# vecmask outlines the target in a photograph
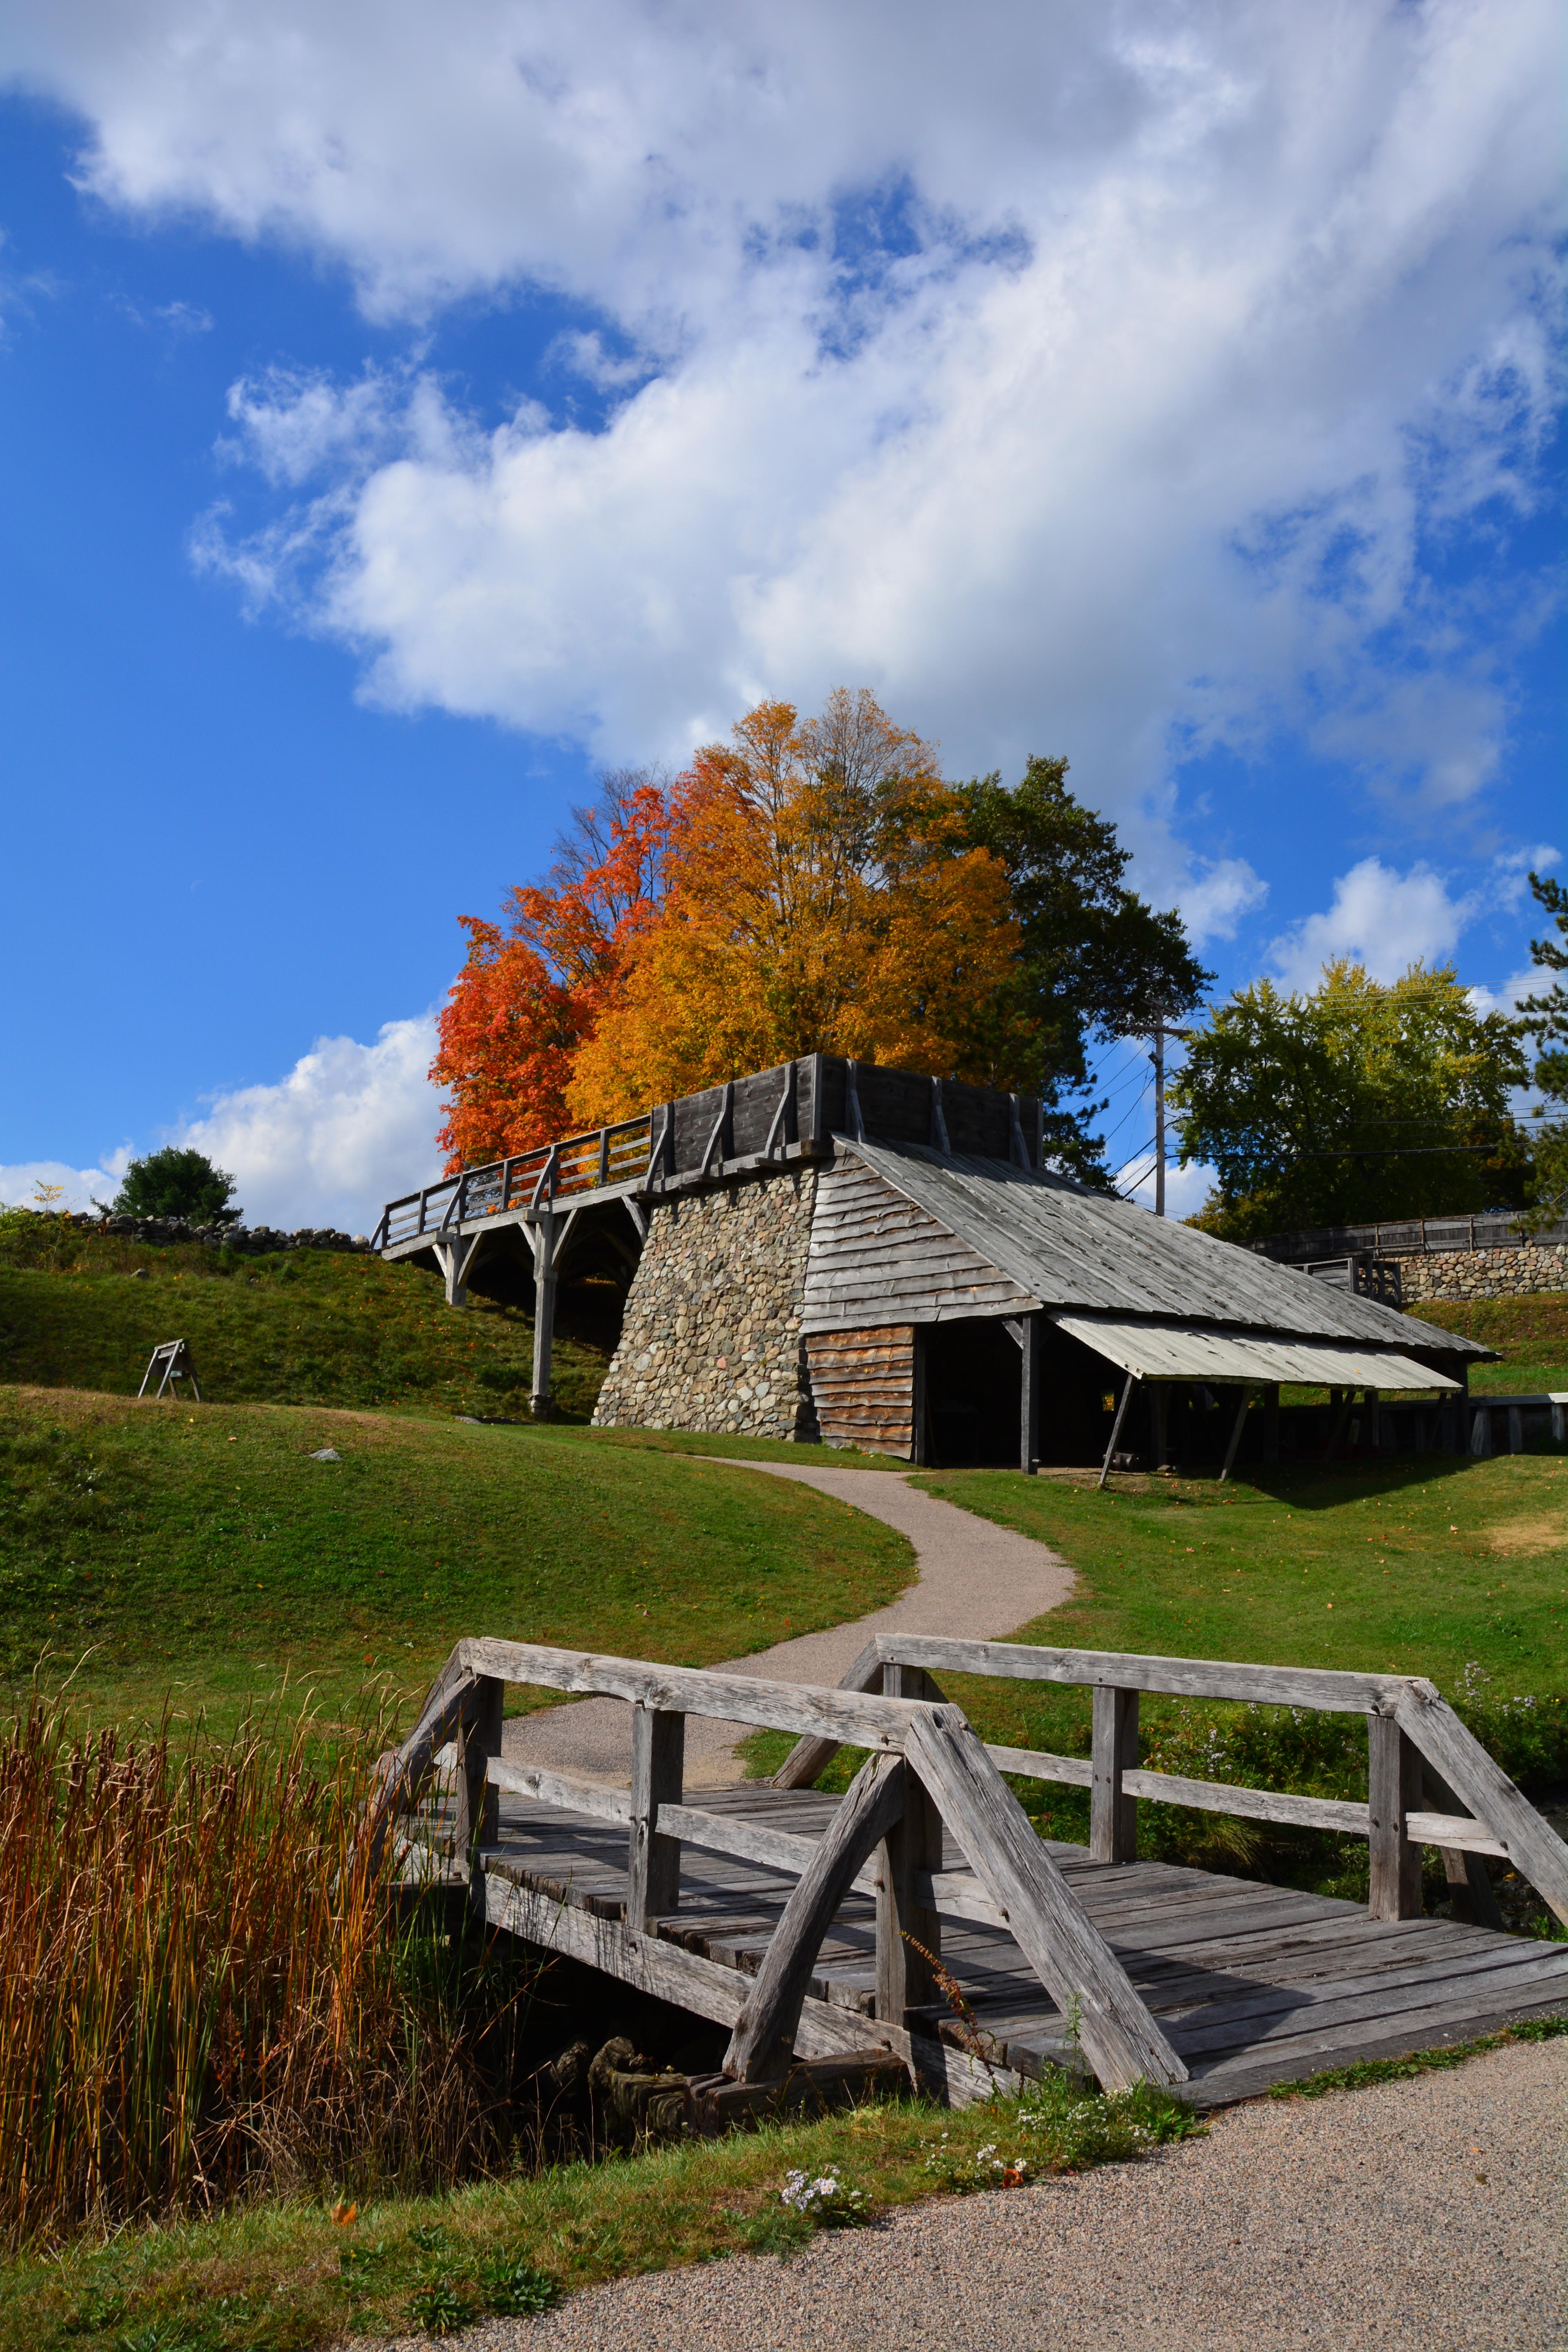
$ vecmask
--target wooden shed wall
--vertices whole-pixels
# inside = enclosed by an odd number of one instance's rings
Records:
[[[907,1324],[812,1335],[806,1341],[807,1366],[818,1426],[824,1443],[853,1445],[908,1460],[913,1457],[916,1403],[916,1336],[914,1327]]]
[[[858,1159],[846,1155],[820,1176],[812,1229],[802,1328],[805,1333],[869,1329],[905,1317],[912,1323],[1018,1314],[1036,1303],[1011,1280]]]

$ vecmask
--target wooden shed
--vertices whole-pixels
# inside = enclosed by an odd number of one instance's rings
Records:
[[[550,1338],[557,1285],[585,1266],[616,1274],[626,1292],[621,1333],[596,1420],[826,1441],[931,1465],[1214,1462],[1279,1452],[1281,1386],[1327,1392],[1315,1422],[1295,1417],[1282,1442],[1300,1450],[1344,1443],[1464,1446],[1467,1365],[1490,1351],[1386,1306],[1069,1181],[1042,1166],[1040,1105],[1031,1097],[816,1055],[432,1186],[388,1205],[375,1239],[384,1255],[438,1263],[457,1305],[485,1271],[527,1281],[536,1307],[535,1411],[548,1411]],[[1394,1423],[1390,1397],[1417,1400]]]

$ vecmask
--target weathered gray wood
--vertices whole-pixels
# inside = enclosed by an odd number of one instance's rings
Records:
[[[539,1687],[616,1696],[673,1712],[694,1714],[832,1738],[837,1745],[850,1744],[900,1753],[917,1709],[903,1702],[828,1687],[736,1675],[481,1637],[464,1639],[456,1651],[470,1671]]]
[[[1129,1371],[1125,1376],[1117,1406],[1110,1433],[1097,1484],[1098,1489],[1103,1489],[1110,1471],[1128,1404],[1133,1390],[1137,1384],[1135,1375]]]
[[[501,1740],[504,1686],[493,1677],[480,1677],[457,1734],[457,1812],[454,1832],[455,1853],[468,1866],[471,1888],[477,1891],[482,1874],[479,1851],[495,1843],[498,1826],[498,1794],[487,1780],[489,1758],[500,1754]]]
[[[893,1633],[879,1637],[883,1656],[932,1669],[1016,1679],[1108,1685],[1189,1696],[1303,1706],[1323,1711],[1392,1714],[1414,1681],[1409,1677],[1196,1659],[1054,1649],[1039,1646],[938,1636]]]
[[[1089,1758],[1069,1758],[1045,1751],[1033,1751],[987,1744],[986,1752],[1003,1773],[1089,1788],[1092,1781],[1092,1763]]]
[[[1440,1772],[1456,1795],[1502,1844],[1510,1860],[1536,1889],[1559,1918],[1568,1922],[1568,1850],[1429,1682],[1411,1680],[1401,1696],[1397,1717],[1401,1727],[1429,1763]]]
[[[1342,1834],[1368,1836],[1369,1816],[1366,1804],[1289,1794],[1243,1786],[1197,1780],[1138,1768],[1123,1774],[1123,1788],[1137,1797],[1296,1826],[1331,1830]]]
[[[513,1793],[554,1807],[628,1828],[632,1819],[632,1800],[626,1792],[571,1773],[492,1757],[489,1766],[489,1780],[497,1791]]]
[[[663,1834],[705,1852],[724,1854],[797,1877],[811,1864],[821,1841],[818,1837],[802,1835],[736,1814],[718,1812],[689,1805],[666,1803],[660,1807],[657,1824]],[[853,1882],[858,1891],[875,1895],[879,1880],[879,1865],[868,1865]]]
[[[1478,1850],[1457,1847],[1445,1839],[1440,1845],[1454,1919],[1474,1922],[1490,1929],[1500,1930],[1504,1923],[1485,1861]],[[1458,1803],[1451,1789],[1434,1767],[1423,1761],[1424,1791],[1428,1803],[1450,1817],[1458,1814]],[[1429,1815],[1411,1815],[1410,1834],[1421,1839],[1421,1830],[1416,1824],[1428,1822]]]
[[[431,1772],[437,1752],[456,1738],[459,1729],[473,1719],[478,1705],[480,1678],[463,1660],[458,1644],[431,1687],[414,1727],[399,1749],[383,1760],[355,1844],[356,1853],[373,1871],[379,1864],[395,1815],[416,1802]]]
[[[487,1875],[487,1907],[491,1924],[600,1969],[621,1981],[716,2022],[732,2027],[742,2013],[754,1981],[736,1969],[703,1958],[679,1946],[511,1882],[498,1868]],[[907,2053],[908,2037],[879,2022],[869,2027],[864,2016],[808,1996],[803,2000],[795,2032],[795,2047],[802,2057],[855,2055],[870,2044]]]
[[[809,1735],[799,1740],[772,1779],[772,1786],[784,1790],[810,1786],[837,1753],[840,1741]],[[875,1639],[862,1650],[841,1681],[840,1688],[856,1692],[881,1691],[884,1660],[879,1643]]]
[[[1434,1845],[1459,1858],[1457,1871],[1447,1874],[1457,1883],[1470,1884],[1462,1855],[1508,1857],[1507,1843],[1490,1834],[1479,1822],[1447,1811],[1410,1811],[1406,1817],[1406,1834],[1416,1845]]]
[[[1186,2080],[1186,2070],[1146,2009],[1120,1963],[1084,1912],[966,1720],[956,1708],[945,1706],[922,1712],[910,1727],[906,1752],[911,1768],[928,1789],[982,1882],[1006,1918],[1009,1932],[1065,2015],[1077,2011],[1085,2055],[1106,2088],[1126,2087],[1142,2076],[1169,2085]]]
[[[1124,1791],[1123,1774],[1129,1768],[1136,1768],[1139,1751],[1139,1694],[1134,1691],[1096,1685],[1092,1696],[1092,1743],[1090,1792],[1090,1858],[1098,1863],[1124,1864],[1137,1858],[1137,1800]]]
[[[938,1994],[932,1964],[940,1960],[942,1928],[937,1912],[920,1897],[918,1879],[942,1865],[942,1821],[928,1793],[915,1776],[906,1774],[903,1813],[889,1825],[881,1847],[877,1875],[876,2015],[903,2024],[910,2011],[928,2004]],[[889,1663],[883,1668],[884,1695],[929,1704],[940,1696],[922,1669]]]
[[[737,2021],[722,2066],[726,2074],[742,2080],[769,2079],[784,2070],[793,2049],[803,2000],[822,1938],[862,1864],[903,1810],[906,1775],[901,1761],[874,1754],[858,1774],[811,1863],[790,1895],[742,2016]]]
[[[678,1839],[661,1832],[656,1824],[661,1806],[679,1806],[683,1790],[685,1715],[638,1704],[633,1710],[631,1821],[629,1840],[627,1918],[632,1927],[647,1927],[655,1918],[676,1911],[679,1901],[680,1846]]]
[[[1405,1819],[1413,1805],[1420,1805],[1422,1774],[1420,1753],[1393,1718],[1369,1715],[1369,1825],[1371,1864],[1369,1911],[1373,1918],[1398,1919],[1418,1916],[1421,1908],[1421,1849],[1410,1840]]]
[[[556,1219],[546,1213],[538,1219],[535,1246],[535,1307],[531,1408],[535,1416],[546,1417],[549,1413],[556,1278],[554,1260]]]

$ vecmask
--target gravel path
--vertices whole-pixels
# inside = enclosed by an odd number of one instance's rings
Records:
[[[889,1606],[849,1623],[789,1640],[723,1664],[725,1672],[836,1685],[868,1639],[881,1631],[963,1634],[979,1639],[1001,1637],[1067,1600],[1074,1582],[1072,1569],[1047,1546],[925,1494],[894,1473],[726,1459],[722,1466],[752,1470],[807,1485],[893,1527],[910,1538],[917,1555],[918,1580]],[[630,1710],[614,1699],[589,1699],[506,1722],[502,1753],[510,1759],[569,1769],[622,1786],[630,1779]],[[693,1716],[686,1723],[686,1786],[692,1789],[733,1785],[742,1778],[735,1726]]]
[[[1559,2352],[1568,2341],[1563,2317],[1563,2133],[1568,2049],[1561,2042],[1510,2045],[1450,2072],[1308,2101],[1252,2103],[1217,2116],[1209,2136],[1136,2164],[1053,2180],[1033,2189],[911,2207],[865,2232],[819,2236],[796,2258],[731,2260],[586,2291],[543,2320],[490,2322],[461,2337],[462,2352],[1357,2352],[1487,2347],[1505,2352]]]

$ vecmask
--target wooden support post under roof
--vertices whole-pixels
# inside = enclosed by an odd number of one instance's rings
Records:
[[[1111,1431],[1097,1483],[1097,1488],[1103,1488],[1110,1467],[1126,1410],[1133,1389],[1136,1384],[1135,1376],[1128,1371],[1116,1410]]]

